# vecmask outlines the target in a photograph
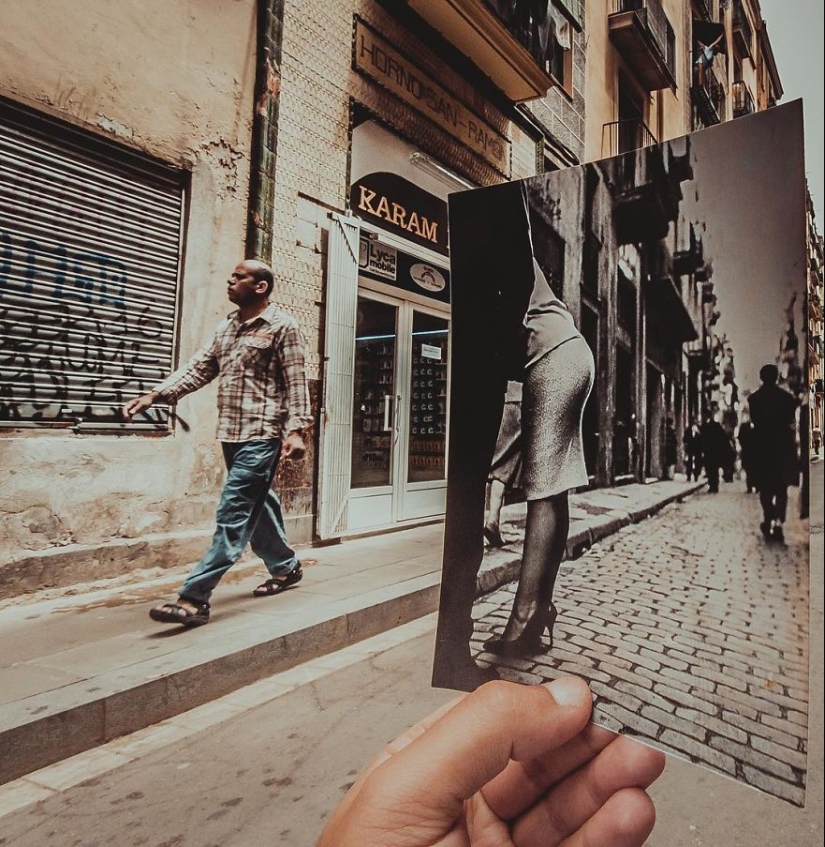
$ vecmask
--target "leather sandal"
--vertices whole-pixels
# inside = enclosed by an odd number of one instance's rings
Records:
[[[293,571],[283,576],[270,578],[253,590],[253,596],[258,597],[272,596],[281,593],[301,581],[303,574],[301,563],[299,562]]]
[[[149,613],[152,620],[163,623],[176,623],[188,627],[200,626],[208,623],[210,615],[210,604],[206,602],[202,603],[191,601],[196,607],[195,611],[176,602],[168,603],[152,608]]]

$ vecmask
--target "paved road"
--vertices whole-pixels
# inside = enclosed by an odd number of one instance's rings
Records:
[[[361,767],[381,745],[453,695],[428,688],[432,655],[434,620],[429,618],[371,641],[302,667],[103,748],[81,755],[63,765],[32,776],[31,788],[0,788],[0,815],[7,800],[21,801],[20,791],[41,802],[0,817],[0,845],[28,847],[103,847],[107,845],[162,847],[254,847],[266,843],[282,847],[312,847],[325,818]],[[664,775],[653,788],[659,820],[647,847],[800,847],[822,843],[823,781],[822,567],[814,568],[812,634],[811,756],[809,761],[807,808],[801,809],[714,772],[671,757]],[[818,501],[813,539],[815,562],[822,562],[822,466],[813,486]],[[126,750],[139,757],[123,765]],[[37,784],[53,786],[51,791],[34,788]],[[3,791],[18,791],[16,799]]]
[[[625,529],[577,560],[563,565],[557,585],[558,619],[553,650],[533,659],[499,660],[503,677],[532,682],[574,672],[591,680],[601,724],[637,736],[797,804],[804,803],[808,730],[808,679],[809,581],[808,524],[798,519],[797,489],[793,490],[785,545],[766,544],[759,531],[761,512],[756,494],[746,494],[743,483],[733,482],[714,495],[702,492],[669,507],[651,519]],[[476,604],[476,646],[482,660],[497,661],[483,651],[483,641],[503,626],[513,602],[514,590],[510,584]]]

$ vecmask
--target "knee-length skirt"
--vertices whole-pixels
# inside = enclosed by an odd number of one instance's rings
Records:
[[[544,499],[589,484],[583,448],[582,429],[584,409],[593,384],[595,367],[592,352],[581,336],[565,341],[528,367],[525,377],[522,408],[523,452],[521,486],[528,500]]]

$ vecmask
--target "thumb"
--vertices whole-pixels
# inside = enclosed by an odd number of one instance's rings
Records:
[[[522,761],[535,758],[561,746],[578,734],[588,722],[593,705],[588,686],[578,678],[566,677],[545,685],[527,686],[504,682],[488,683],[457,704],[425,732],[379,767],[373,774],[377,791],[370,792],[374,801],[384,795],[384,808],[388,810],[399,802],[402,809],[421,807],[431,824],[435,822],[434,816],[448,828],[453,824],[464,803],[507,766],[511,760]]]

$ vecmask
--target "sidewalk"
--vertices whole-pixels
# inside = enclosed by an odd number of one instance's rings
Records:
[[[300,586],[277,597],[254,599],[250,591],[262,581],[262,570],[253,563],[235,567],[217,590],[210,625],[200,628],[163,627],[148,621],[147,609],[158,600],[173,597],[189,564],[167,571],[139,573],[105,583],[20,597],[0,605],[0,638],[4,646],[0,669],[0,784],[195,707],[272,674],[362,640],[437,610],[444,524],[436,524],[344,542],[339,545],[302,551],[306,574]],[[701,484],[672,481],[580,493],[571,498],[571,529],[567,555],[573,559],[595,542],[695,491]],[[516,542],[486,555],[479,577],[479,593],[487,593],[517,577],[520,551]],[[504,509],[503,537],[513,539],[523,526],[526,509],[523,504]]]

